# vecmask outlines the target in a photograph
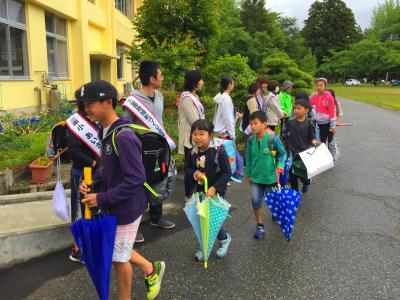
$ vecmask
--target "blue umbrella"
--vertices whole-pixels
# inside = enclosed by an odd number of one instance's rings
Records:
[[[200,193],[195,193],[192,197],[186,204],[184,208],[184,211],[188,219],[192,226],[196,236],[200,244],[200,248],[202,249],[201,231],[200,226],[200,219],[197,212],[197,202],[201,200],[199,200]]]
[[[271,192],[266,195],[265,201],[270,209],[271,213],[276,221],[279,225],[286,239],[290,242],[292,237],[292,233],[296,215],[298,209],[298,205],[301,204],[301,194],[298,192],[285,186],[286,187],[281,188],[279,181],[279,176],[277,175],[278,186]]]
[[[85,264],[100,299],[103,300],[108,300],[113,251],[116,232],[116,218],[111,216],[97,216],[90,220],[80,219],[71,225],[71,231],[76,242],[82,254],[81,258]]]
[[[85,213],[83,217],[75,222],[71,225],[71,231],[76,242],[82,254],[81,258],[85,264],[100,299],[105,300],[109,299],[109,290],[113,252],[116,233],[116,217],[99,214],[92,216],[87,205],[85,205]],[[88,188],[91,184],[91,169],[88,175],[86,167],[84,173],[85,182],[88,183]]]
[[[192,226],[200,245],[204,258],[204,267],[207,268],[208,259],[220,229],[221,229],[223,223],[228,216],[229,210],[231,205],[217,194],[215,197],[207,197],[205,193],[195,193],[192,198],[186,204],[184,210]],[[204,183],[205,191],[208,191],[208,183],[207,178],[204,178]]]

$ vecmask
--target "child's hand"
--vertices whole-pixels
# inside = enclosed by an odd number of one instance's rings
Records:
[[[90,207],[96,207],[98,206],[97,199],[97,194],[87,194],[84,199],[81,200],[82,203],[86,204]]]
[[[205,174],[201,172],[199,172],[195,174],[195,180],[198,181],[203,181],[205,177]]]
[[[284,168],[282,167],[277,167],[277,172],[280,174],[284,175]]]
[[[252,181],[251,177],[247,177],[249,185],[253,184],[252,183]]]
[[[317,147],[321,145],[321,142],[317,141],[318,140],[313,140],[312,143],[313,146]]]
[[[216,192],[216,189],[214,187],[210,187],[207,192],[206,195],[207,197],[211,197],[215,196]]]
[[[85,182],[83,180],[80,186],[80,193],[84,195],[87,195],[87,186]]]
[[[330,130],[329,130],[333,135],[336,134],[336,128],[330,128]]]

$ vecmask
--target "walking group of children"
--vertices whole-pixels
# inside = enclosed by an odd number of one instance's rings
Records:
[[[335,103],[331,93],[326,91],[327,80],[317,79],[317,92],[309,100],[307,94],[297,94],[293,105],[291,91],[293,84],[287,80],[282,84],[283,91],[279,94],[279,82],[260,78],[249,86],[249,96],[243,108],[243,114],[237,113],[230,96],[235,84],[231,78],[223,77],[220,83],[221,91],[215,98],[217,105],[214,122],[205,119],[204,109],[197,94],[203,84],[201,73],[197,71],[189,71],[185,77],[185,91],[178,102],[179,118],[179,152],[185,155],[185,196],[188,200],[193,194],[204,190],[203,183],[206,177],[210,188],[205,192],[209,198],[217,194],[221,197],[225,197],[231,174],[231,166],[225,149],[215,145],[213,136],[236,140],[235,123],[241,119],[240,130],[245,134],[247,139],[245,153],[246,173],[252,192],[252,205],[256,221],[254,238],[259,239],[266,233],[262,215],[262,204],[266,196],[277,184],[277,173],[283,173],[287,158],[320,143],[315,125],[320,127],[322,143],[335,133]],[[93,149],[78,135],[70,143],[74,163],[72,173],[73,221],[77,216],[79,193],[84,195],[81,203],[97,208],[117,218],[117,225],[113,256],[113,261],[118,287],[119,299],[131,299],[133,266],[137,266],[144,273],[147,289],[147,299],[155,299],[159,293],[165,269],[164,261],[149,261],[133,249],[141,218],[148,206],[149,197],[145,188],[146,174],[142,160],[141,143],[135,132],[129,130],[121,131],[114,140],[113,132],[122,126],[132,123],[132,112],[141,125],[155,130],[161,134],[166,133],[162,126],[163,97],[157,89],[161,87],[162,77],[159,65],[155,62],[146,61],[141,63],[139,73],[143,88],[136,93],[141,95],[133,105],[140,112],[149,112],[148,117],[143,119],[131,109],[119,118],[115,110],[118,102],[116,89],[108,82],[97,81],[86,84],[75,92],[81,115],[91,127],[100,125],[98,149]],[[95,167],[94,182],[100,182],[100,188],[89,194],[86,185],[82,180],[82,167]],[[218,234],[219,247],[216,254],[220,259],[226,255],[232,238],[222,227]],[[291,173],[290,178],[292,188],[298,189],[298,178]],[[204,259],[203,251],[197,250],[194,257],[200,261]],[[308,191],[310,182],[303,179],[303,194]],[[72,256],[79,260],[79,248],[75,245]],[[280,126],[285,144],[276,132]],[[168,221],[155,221],[156,224],[169,226]],[[150,116],[152,120],[154,127],[148,122]],[[146,90],[149,85],[153,87],[152,91]]]

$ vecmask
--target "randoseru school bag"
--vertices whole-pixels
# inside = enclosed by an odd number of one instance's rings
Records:
[[[231,175],[230,179],[235,182],[237,183],[241,183],[244,175],[244,166],[243,159],[239,152],[237,150],[235,146],[234,141],[230,140],[226,140],[217,138],[214,138],[214,142],[217,146],[217,154],[215,160],[215,161],[218,166],[218,155],[221,147],[224,147],[225,151],[227,154],[228,158],[231,168]]]
[[[167,140],[160,134],[151,129],[133,124],[127,124],[116,127],[112,132],[112,142],[114,150],[117,156],[119,155],[116,142],[116,138],[121,131],[129,130],[134,131],[140,140],[142,145],[142,161],[145,169],[146,179],[145,187],[149,190],[154,197],[158,196],[157,191],[153,189],[154,186],[168,178],[171,159],[171,152]]]

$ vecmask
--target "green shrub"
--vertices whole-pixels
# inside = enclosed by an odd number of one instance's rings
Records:
[[[44,132],[33,134],[28,134],[23,136],[9,135],[4,134],[0,135],[0,171],[8,168],[12,168],[23,164],[28,163],[42,155],[46,154],[46,149],[48,138],[48,133]]]
[[[179,99],[180,93],[173,91],[163,90],[161,91],[164,97],[164,108],[175,108],[177,100]]]
[[[269,78],[282,82],[285,80],[291,80],[294,84],[295,88],[304,89],[311,88],[314,79],[311,75],[299,69],[297,65],[286,53],[282,52],[275,52],[270,55],[264,59],[261,70],[264,74],[268,74]]]
[[[240,106],[244,102],[245,98],[248,93],[248,87],[256,78],[256,73],[252,70],[250,68],[248,64],[248,58],[240,55],[235,55],[233,56],[228,55],[221,57],[207,65],[204,70],[204,74],[206,86],[206,90],[208,94],[214,95],[219,92],[219,83],[222,76],[228,76],[232,77],[235,83],[235,88],[231,96],[235,104]]]

